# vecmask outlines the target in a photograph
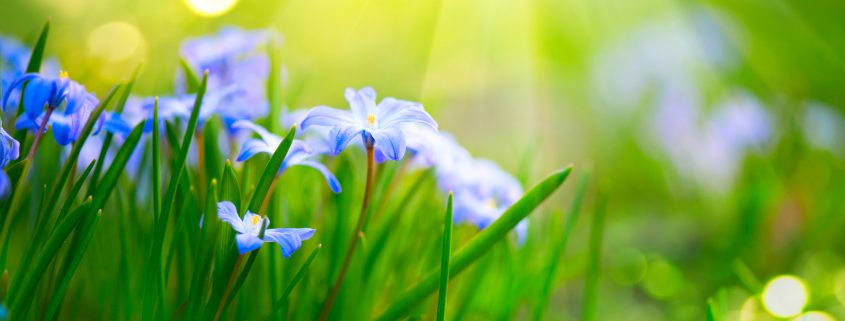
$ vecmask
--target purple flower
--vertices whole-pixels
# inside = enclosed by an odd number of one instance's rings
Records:
[[[329,137],[332,142],[331,155],[338,155],[355,137],[362,136],[363,144],[368,148],[374,148],[377,153],[381,153],[389,160],[398,160],[403,157],[406,149],[406,129],[408,125],[415,124],[426,126],[432,130],[437,130],[437,124],[419,103],[404,101],[392,98],[385,98],[376,106],[376,93],[371,87],[365,87],[358,91],[347,87],[345,96],[350,105],[351,111],[340,110],[324,106],[319,106],[312,109],[301,123],[302,129],[306,130],[312,126],[322,126],[330,128]]]
[[[305,166],[313,168],[319,171],[324,177],[329,186],[334,193],[341,193],[341,186],[336,178],[326,166],[313,159],[326,151],[309,144],[305,141],[294,139],[291,146],[279,170],[280,173],[292,166]],[[233,127],[239,129],[243,129],[251,131],[259,135],[259,138],[250,138],[245,141],[237,158],[237,161],[242,162],[259,153],[264,153],[272,155],[283,139],[280,137],[271,133],[262,127],[249,121],[242,120],[235,123]]]
[[[220,108],[215,111],[230,125],[239,119],[252,120],[268,115],[268,106],[266,90],[270,67],[267,52],[263,49],[273,37],[281,37],[273,32],[265,30],[245,31],[235,27],[224,27],[217,34],[190,39],[183,42],[179,51],[188,64],[195,71],[208,71],[208,91],[233,90],[234,94],[222,97]],[[181,69],[177,74],[177,93],[185,94],[184,76]]]
[[[0,119],[0,198],[3,198],[7,196],[11,190],[10,181],[7,175],[1,170],[12,160],[16,160],[19,156],[19,143],[2,128],[2,119]]]
[[[23,101],[24,113],[20,115],[15,125],[17,129],[37,130],[47,113],[44,108],[46,106],[51,114],[48,124],[53,128],[54,139],[61,145],[66,145],[75,141],[78,137],[84,124],[99,101],[94,95],[87,92],[85,87],[67,78],[67,74],[62,72],[59,78],[46,77],[35,73],[28,73],[17,78],[4,92],[2,103],[4,110],[13,91],[27,82],[27,89],[24,93]],[[99,118],[97,130],[102,127],[104,118]],[[60,107],[64,107],[60,113],[52,113]]]
[[[241,255],[257,249],[265,242],[274,242],[280,244],[282,253],[285,258],[289,258],[295,251],[301,247],[301,242],[311,238],[316,230],[309,228],[267,228],[270,223],[269,218],[264,217],[247,211],[242,220],[236,208],[232,202],[225,201],[218,203],[218,217],[225,222],[231,225],[234,230],[239,234],[236,237],[236,244]]]

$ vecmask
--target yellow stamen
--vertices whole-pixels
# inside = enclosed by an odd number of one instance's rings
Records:
[[[63,79],[68,78],[69,78],[69,75],[67,71],[60,71],[59,73],[59,77]]]
[[[369,124],[372,125],[375,123],[376,118],[374,114],[369,114],[367,119]]]
[[[252,225],[258,225],[261,219],[261,217],[257,215],[252,217]]]

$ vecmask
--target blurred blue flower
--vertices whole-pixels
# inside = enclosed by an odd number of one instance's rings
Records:
[[[455,171],[437,178],[443,182],[439,185],[450,187],[454,194],[454,222],[468,222],[482,229],[486,227],[501,216],[505,210],[515,203],[523,195],[523,190],[518,181],[491,161],[483,159],[477,159],[465,162],[454,168]],[[524,220],[517,225],[516,231],[520,242],[524,241],[526,236],[527,222]]]
[[[61,73],[58,78],[47,77],[34,73],[28,73],[17,78],[4,93],[2,103],[4,110],[14,90],[27,82],[27,90],[23,93],[24,113],[20,115],[15,125],[16,129],[38,130],[43,119],[49,114],[48,125],[52,126],[54,138],[61,145],[66,145],[76,141],[84,124],[99,101],[94,95],[87,92],[84,86],[67,78],[67,73]],[[104,118],[98,119],[95,134],[102,126]],[[63,107],[62,113],[54,113],[55,110]],[[45,106],[48,110],[45,113]]]
[[[280,244],[282,253],[285,258],[289,258],[300,247],[303,240],[309,240],[316,230],[309,228],[277,228],[273,229],[267,228],[270,222],[268,218],[247,211],[242,220],[241,219],[234,204],[228,201],[218,202],[218,217],[225,222],[231,225],[234,230],[239,233],[236,237],[236,243],[240,254],[242,255],[259,248],[264,242],[274,242]],[[263,238],[261,238],[261,233],[264,229]]]
[[[307,166],[318,170],[324,177],[329,186],[333,192],[338,193],[342,192],[340,184],[336,178],[326,166],[314,160],[319,155],[328,151],[318,145],[312,145],[302,140],[294,139],[291,146],[279,170],[280,173],[292,166]],[[283,139],[280,137],[271,133],[262,127],[249,121],[242,120],[237,122],[232,126],[235,128],[248,130],[258,134],[260,138],[250,138],[245,141],[237,158],[237,161],[242,162],[259,153],[264,153],[272,155]]]
[[[268,107],[266,88],[270,67],[267,51],[262,49],[274,38],[280,38],[280,34],[267,30],[245,31],[236,27],[224,27],[216,34],[190,39],[183,42],[180,48],[180,53],[191,68],[196,71],[208,71],[208,91],[233,90],[234,95],[227,95],[221,99],[221,107],[215,111],[229,124],[241,119],[252,120],[268,115]],[[184,94],[186,90],[183,71],[179,70],[177,74],[177,93]]]
[[[305,131],[312,126],[324,126],[330,128],[329,137],[333,143],[329,154],[337,155],[356,137],[360,135],[366,147],[375,149],[376,153],[381,153],[389,160],[398,160],[403,157],[406,149],[406,129],[409,125],[416,124],[425,126],[432,130],[437,130],[437,124],[419,103],[399,100],[392,98],[385,98],[376,106],[376,93],[371,87],[365,87],[358,91],[347,87],[345,96],[350,105],[351,111],[341,110],[323,106],[312,108],[300,124]]]
[[[19,142],[9,135],[2,127],[2,119],[0,119],[0,198],[6,197],[11,191],[10,181],[6,173],[2,169],[7,165],[9,161],[17,159],[19,156]]]

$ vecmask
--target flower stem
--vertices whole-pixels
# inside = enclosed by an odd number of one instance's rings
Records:
[[[244,255],[239,255],[237,260],[233,268],[232,273],[229,280],[221,301],[217,311],[216,312],[213,320],[218,321],[226,303],[236,277],[238,271],[243,260]]]
[[[319,318],[320,321],[326,320],[330,313],[333,305],[336,299],[341,285],[351,262],[351,259],[355,251],[358,240],[364,236],[363,227],[366,225],[369,201],[370,196],[374,179],[374,166],[375,164],[373,147],[367,147],[367,174],[365,190],[363,201],[357,224],[351,239],[338,276],[325,302]]]
[[[49,119],[54,109],[53,107],[48,107],[46,112],[38,129],[34,135],[34,140],[27,157],[28,160],[32,161],[34,157],[35,153],[48,122]],[[22,173],[21,178],[25,177],[26,173]]]
[[[273,192],[276,186],[279,179],[280,175],[277,174],[273,179],[268,189],[268,191],[265,197],[262,202],[259,213],[265,213],[266,216],[266,212],[269,202],[269,200],[272,198]]]

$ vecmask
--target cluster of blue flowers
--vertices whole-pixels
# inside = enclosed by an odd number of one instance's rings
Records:
[[[339,109],[323,106],[283,113],[282,124],[296,126],[300,129],[279,169],[279,174],[292,166],[306,166],[320,171],[332,192],[341,193],[341,183],[320,160],[326,156],[335,156],[351,146],[372,151],[375,162],[407,161],[415,168],[434,167],[439,187],[444,193],[455,192],[455,221],[472,223],[482,229],[495,220],[523,194],[522,188],[516,180],[491,161],[475,159],[448,134],[438,131],[438,125],[419,103],[386,97],[377,103],[376,93],[370,86],[358,90],[347,88],[344,94],[350,109]],[[243,162],[260,153],[272,154],[284,140],[254,122],[268,115],[266,84],[270,67],[265,46],[280,39],[278,34],[268,31],[245,31],[228,26],[215,35],[188,40],[181,46],[180,53],[190,69],[208,71],[207,90],[200,111],[198,130],[214,115],[220,116],[226,125],[225,134],[232,146],[241,146],[235,160]],[[23,113],[17,118],[15,127],[39,133],[51,129],[58,144],[63,146],[74,143],[99,100],[81,85],[61,73],[56,77],[32,73],[21,73],[3,79],[3,108],[13,105],[23,86]],[[288,257],[314,234],[313,228],[269,229],[269,218],[247,211],[242,219],[233,203],[225,201],[218,204],[218,217],[232,226],[237,233],[236,242],[241,255],[256,249],[266,242],[280,243],[284,256]],[[128,135],[132,128],[144,122],[146,132],[160,129],[162,124],[151,124],[155,98],[131,96],[122,112],[105,112],[97,119],[94,134],[103,128],[120,140]],[[162,122],[189,118],[196,95],[188,91],[187,77],[183,69],[176,74],[176,95],[158,98],[159,116]],[[0,127],[0,169],[19,156],[19,144]],[[96,158],[103,140],[89,139],[80,159]],[[7,194],[10,188],[8,179],[3,173],[0,177],[0,196]],[[520,239],[524,239],[526,223],[522,222],[517,229]],[[3,61],[18,59],[4,56]],[[11,66],[23,68],[13,62]]]

